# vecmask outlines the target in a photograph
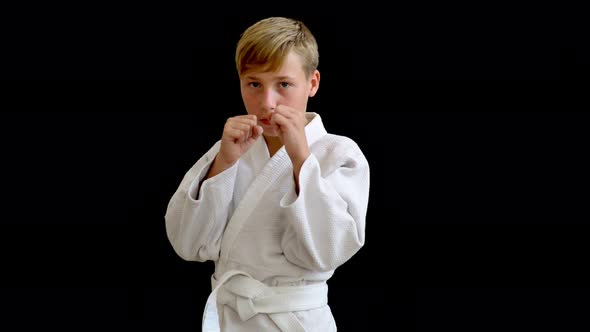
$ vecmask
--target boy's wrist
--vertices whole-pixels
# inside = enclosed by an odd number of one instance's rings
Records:
[[[296,168],[300,168],[307,158],[309,157],[310,153],[309,149],[304,149],[300,151],[292,156],[290,156],[293,164]]]
[[[215,158],[214,163],[213,161],[214,166],[216,163],[218,167],[220,167],[224,169],[226,169],[232,166],[236,161],[230,162],[232,161],[227,161],[222,155],[218,153]]]
[[[221,157],[218,154],[212,164],[206,176],[207,179],[212,177],[222,172],[231,167],[235,164],[235,162],[231,163],[227,162]]]

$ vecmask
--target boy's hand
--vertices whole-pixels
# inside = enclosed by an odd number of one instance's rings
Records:
[[[255,115],[240,115],[228,119],[225,124],[221,140],[221,145],[216,160],[228,167],[234,164],[253,144],[263,132],[263,128],[257,125],[257,119]]]
[[[272,116],[271,120],[271,124],[278,126],[279,137],[284,145],[287,152],[293,164],[296,178],[298,178],[299,171],[304,161],[306,160],[310,153],[304,129],[307,122],[304,112],[292,108],[284,105],[277,105],[275,112]]]

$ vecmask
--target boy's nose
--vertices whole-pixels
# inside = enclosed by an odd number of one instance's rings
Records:
[[[267,89],[269,90],[266,90],[262,97],[262,107],[266,114],[272,113],[275,109],[278,101],[278,97],[276,93],[271,89]]]

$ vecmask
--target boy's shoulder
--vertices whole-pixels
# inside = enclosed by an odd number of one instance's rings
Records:
[[[329,133],[325,133],[327,134],[322,137],[322,139],[333,144],[344,146],[354,146],[358,147],[358,144],[351,138],[347,136],[337,134]]]
[[[313,144],[312,149],[315,153],[319,153],[322,155],[330,155],[337,154],[343,157],[347,156],[349,157],[360,156],[364,157],[363,153],[359,145],[351,138],[347,136],[330,133],[327,133],[318,140],[318,141]]]

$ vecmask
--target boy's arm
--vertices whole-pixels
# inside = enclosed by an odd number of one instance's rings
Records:
[[[219,141],[186,173],[179,186],[169,202],[165,215],[166,227],[168,238],[177,254],[185,260],[196,261],[217,260],[219,252],[221,235],[229,217],[232,202],[235,179],[237,172],[237,164],[216,176],[205,180],[206,176],[210,172],[219,147]]]
[[[330,271],[341,265],[356,253],[364,244],[365,221],[369,191],[369,167],[368,162],[355,144],[351,144],[344,153],[336,153],[322,161],[322,167],[314,154],[310,154],[301,169],[299,177],[299,193],[295,193],[295,188],[282,198],[281,203],[288,221],[288,228],[282,240],[283,251],[287,259],[293,263],[308,269],[319,271]]]
[[[226,163],[216,156],[203,181],[215,176],[220,173],[231,167],[236,162],[232,163]]]

